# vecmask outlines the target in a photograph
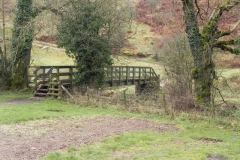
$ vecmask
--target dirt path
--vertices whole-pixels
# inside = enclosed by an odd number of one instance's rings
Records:
[[[175,125],[171,124],[157,123],[149,120],[145,120],[133,118],[120,117],[116,116],[95,116],[97,117],[75,118],[62,118],[52,119],[33,121],[15,124],[0,125],[0,159],[9,160],[7,159],[20,160],[27,159],[29,160],[38,158],[43,156],[50,152],[55,150],[64,149],[71,146],[78,146],[82,144],[87,144],[91,142],[99,141],[105,137],[109,137],[114,135],[118,135],[124,132],[131,131],[151,130],[159,132],[167,131],[172,132],[179,130]]]
[[[47,43],[47,42],[38,41],[34,41],[33,44],[33,45],[41,47],[43,47],[43,49],[46,48],[44,49],[50,48],[56,50],[63,51],[64,53],[65,49],[61,48],[58,48],[56,44]]]

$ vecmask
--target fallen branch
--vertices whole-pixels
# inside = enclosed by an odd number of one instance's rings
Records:
[[[216,87],[213,87],[217,90],[218,90],[220,96],[221,96],[223,103],[227,104],[228,105],[223,96],[221,93],[220,89]]]
[[[67,93],[70,98],[74,99],[74,98],[69,92],[62,84],[61,87],[66,93]]]

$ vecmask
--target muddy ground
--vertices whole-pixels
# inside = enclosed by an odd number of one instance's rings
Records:
[[[82,144],[86,144],[99,141],[106,137],[109,137],[123,133],[123,132],[132,131],[151,130],[159,132],[169,131],[172,132],[179,130],[175,125],[171,124],[157,123],[153,121],[134,118],[121,117],[117,116],[96,116],[94,117],[85,117],[63,118],[48,119],[42,120],[31,121],[13,124],[8,124],[0,125],[0,159],[6,160],[10,159],[17,160],[27,159],[28,160],[35,159],[43,156],[52,151],[63,149],[72,146],[79,146]]]

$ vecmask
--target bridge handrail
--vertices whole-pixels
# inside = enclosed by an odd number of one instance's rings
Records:
[[[140,80],[149,81],[153,80],[157,81],[159,80],[159,76],[157,75],[152,67],[132,66],[111,66],[104,69],[105,73],[105,80],[113,82],[115,80],[121,81],[122,80],[128,81],[133,80],[131,81]],[[66,83],[69,83],[73,84],[74,79],[75,79],[73,75],[76,71],[73,70],[77,68],[74,66],[68,65],[70,66],[30,66],[30,68],[37,68],[33,71],[35,78],[34,76],[34,81],[35,87],[40,84],[37,84],[38,79],[41,78],[44,82],[48,77],[48,82],[53,81],[53,77],[54,79],[56,81],[63,80],[59,77],[68,77],[68,78],[64,80],[69,82]],[[42,73],[38,74],[39,70],[42,70]],[[68,71],[64,70],[68,69]]]
[[[119,78],[121,76],[126,76],[126,78],[130,78],[130,77],[134,78],[138,78],[140,79],[141,77],[148,78],[159,78],[159,77],[155,72],[152,67],[148,67],[132,66],[111,66],[107,68],[105,68],[106,76],[108,78]]]
[[[42,78],[42,81],[45,82],[47,78],[47,81],[49,81],[49,77],[52,71],[53,67],[51,66],[32,66],[29,68],[37,68],[33,71],[33,75],[29,75],[31,76],[28,78],[34,77],[33,82],[36,88],[39,84],[38,83],[38,79]],[[40,74],[38,74],[38,70],[39,71],[42,70],[42,73]]]

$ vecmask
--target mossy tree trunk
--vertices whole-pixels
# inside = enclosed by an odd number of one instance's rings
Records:
[[[11,84],[13,88],[21,89],[25,87],[28,87],[28,68],[30,63],[30,59],[32,44],[33,39],[34,35],[34,25],[32,19],[34,18],[33,14],[32,5],[32,0],[18,0],[17,5],[16,18],[15,16],[12,38],[12,55],[11,59],[12,65],[12,84]]]
[[[6,60],[7,62],[6,49],[5,34],[5,0],[0,1],[2,2],[2,28],[3,26],[2,31],[3,46],[2,55],[3,69],[3,73],[6,73],[7,64]],[[0,53],[0,57],[1,59],[1,55]]]
[[[211,102],[211,93],[213,85],[213,80],[216,78],[215,73],[215,66],[213,60],[212,61],[213,48],[216,47],[229,51],[233,53],[239,53],[239,51],[228,45],[233,45],[236,41],[232,39],[225,41],[219,39],[224,36],[230,35],[236,28],[239,25],[240,21],[237,22],[234,27],[230,30],[222,30],[224,31],[218,29],[219,20],[222,15],[224,11],[228,11],[240,3],[240,0],[230,1],[232,0],[225,0],[220,3],[216,6],[208,20],[205,24],[201,33],[200,34],[199,27],[197,16],[198,11],[199,13],[198,0],[182,0],[184,14],[185,14],[186,33],[187,33],[192,54],[194,58],[194,66],[192,74],[194,80],[195,92],[197,102],[204,103],[202,104],[209,105]]]

